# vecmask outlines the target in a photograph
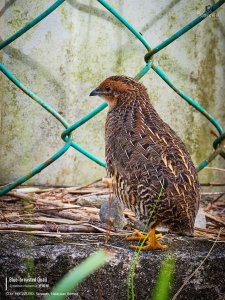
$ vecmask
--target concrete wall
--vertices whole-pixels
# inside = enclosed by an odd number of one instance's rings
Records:
[[[59,8],[28,32],[0,52],[0,61],[20,80],[32,90],[63,114],[71,124],[101,103],[100,99],[89,98],[89,92],[108,76],[115,74],[122,74],[133,76],[144,66],[145,49],[139,41],[96,1],[92,0],[79,1],[67,0]],[[181,38],[156,55],[155,60],[176,84],[201,104],[225,126],[225,86],[224,82],[225,66],[225,6],[218,10],[217,14],[205,20]],[[25,174],[56,152],[63,144],[60,137],[63,127],[48,113],[11,83],[5,76],[0,75],[0,102],[1,106],[0,117],[0,182],[9,182]],[[161,42],[201,13],[210,2],[206,0],[188,1],[169,0],[157,1],[119,0],[109,2],[140,31],[153,47]],[[212,149],[213,136],[209,133],[212,127],[208,121],[175,94],[154,72],[150,71],[142,81],[148,88],[152,102],[164,120],[166,120],[185,142],[196,164],[206,157]],[[33,178],[28,182],[35,184],[75,185],[89,182],[105,175],[105,170],[71,148],[67,153],[52,165]],[[1,38],[4,39],[14,33],[55,1],[2,0],[0,4],[0,14]],[[74,136],[78,143],[100,157],[104,158],[104,127],[106,110],[78,129]],[[211,180],[219,174],[205,169],[201,174],[201,181]],[[211,166],[225,167],[223,159],[217,158]]]

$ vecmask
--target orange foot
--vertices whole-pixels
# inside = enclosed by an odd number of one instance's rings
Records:
[[[134,236],[127,237],[126,240],[131,241],[145,241],[146,244],[144,246],[140,246],[130,245],[130,248],[134,249],[147,250],[163,249],[167,248],[167,245],[165,245],[161,244],[158,240],[162,235],[163,234],[155,234],[155,227],[153,227],[152,229],[151,227],[149,234],[144,234],[137,230],[134,230]]]

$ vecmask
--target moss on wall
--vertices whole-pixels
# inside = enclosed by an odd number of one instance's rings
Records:
[[[113,17],[97,1],[72,1],[68,0],[52,14],[0,53],[0,59],[16,77],[64,115],[72,124],[102,102],[98,99],[89,99],[88,94],[105,78],[114,74],[125,74],[131,76],[137,74],[144,65],[144,56],[146,49]],[[202,105],[225,126],[224,85],[223,79],[225,71],[224,36],[225,9],[219,9],[219,19],[209,18],[156,55],[154,59],[177,85]],[[56,152],[63,144],[60,138],[63,128],[57,121],[29,98],[16,88],[5,77],[1,76],[0,92],[1,96],[0,171],[0,182],[7,182],[25,174]],[[154,72],[150,71],[142,80],[147,87],[153,104],[159,113],[183,139],[196,164],[205,159],[212,149],[213,138],[210,132],[211,127],[208,121],[175,94]],[[112,4],[122,14],[143,34],[153,47],[168,37],[201,13],[208,3],[202,0],[181,2],[176,0],[151,3],[147,0],[142,1],[142,6],[137,2],[122,1]],[[105,175],[105,170],[70,148],[66,154],[40,174],[31,179],[29,183],[42,184],[73,185],[85,183]],[[14,1],[4,15],[4,38],[15,32],[48,7],[46,1],[33,2],[26,0]],[[106,110],[73,133],[75,141],[99,157],[104,158],[104,127]],[[201,180],[208,181],[214,179],[216,175],[208,171],[202,171]],[[224,166],[224,161],[218,158],[212,163],[216,166]]]

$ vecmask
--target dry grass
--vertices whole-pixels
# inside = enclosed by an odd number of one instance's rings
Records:
[[[99,216],[100,202],[90,201],[83,205],[77,203],[83,203],[82,199],[97,197],[104,194],[110,198],[111,190],[102,183],[102,180],[91,184],[79,187],[59,188],[49,188],[23,187],[16,189],[4,196],[0,198],[0,233],[24,233],[28,234],[52,236],[53,237],[65,234],[73,234],[81,232],[90,233],[106,233],[107,229],[100,221]],[[218,195],[214,193],[207,193],[207,201],[202,202],[202,207],[206,214],[207,228],[203,229],[196,228],[195,235],[211,239],[217,239],[219,227],[225,228],[225,209],[224,194]],[[110,234],[114,235],[124,235],[128,234],[133,226],[135,219],[134,213],[126,209],[124,213],[128,223],[127,227],[124,230],[117,232],[112,228],[110,228]],[[225,230],[221,230],[219,241],[225,240]]]

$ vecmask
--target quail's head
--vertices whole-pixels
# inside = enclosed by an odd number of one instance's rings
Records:
[[[130,77],[124,76],[111,76],[106,79],[94,90],[90,93],[90,96],[99,96],[103,98],[109,105],[110,109],[111,109],[116,106],[119,102],[124,101],[128,102],[131,99],[137,94],[141,94],[146,97],[147,95],[147,91],[145,87],[140,83],[134,79]]]

